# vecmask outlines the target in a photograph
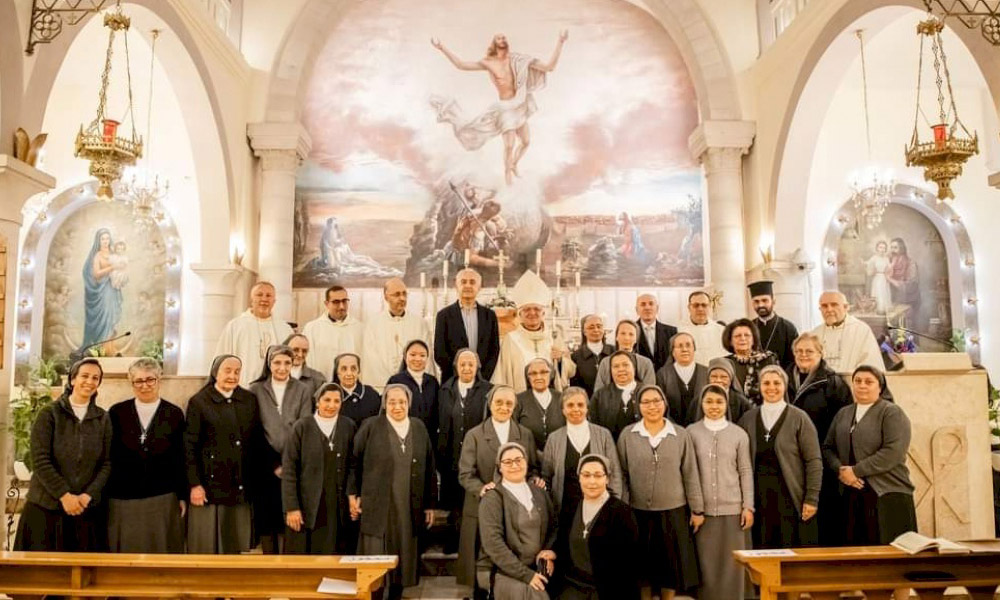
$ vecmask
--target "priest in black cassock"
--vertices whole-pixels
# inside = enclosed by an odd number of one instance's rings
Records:
[[[774,353],[783,369],[787,369],[795,363],[791,344],[798,336],[798,332],[794,324],[774,312],[773,282],[768,280],[761,280],[748,285],[752,305],[757,315],[753,320],[759,331],[762,351],[770,351]]]

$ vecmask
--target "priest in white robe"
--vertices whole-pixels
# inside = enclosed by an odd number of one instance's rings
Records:
[[[863,365],[873,366],[880,370],[885,369],[880,348],[870,327],[862,321],[848,314],[849,307],[845,295],[838,291],[826,291],[820,297],[820,311],[825,322],[811,332],[819,337],[823,345],[823,357],[829,367],[839,374],[850,376],[857,367]]]
[[[266,359],[267,348],[281,342],[294,332],[285,321],[274,318],[272,313],[275,302],[275,288],[269,281],[259,281],[250,290],[250,306],[247,311],[227,323],[217,343],[215,355],[232,354],[240,358],[243,364],[239,383],[246,388],[252,381],[261,375]]]
[[[511,291],[511,297],[517,306],[518,325],[515,329],[506,334],[501,342],[500,360],[492,379],[494,384],[503,384],[513,387],[518,394],[528,389],[525,379],[524,370],[528,362],[535,358],[541,357],[552,361],[558,372],[562,357],[568,356],[568,350],[564,339],[557,329],[554,335],[550,325],[545,322],[546,309],[551,305],[552,295],[550,290],[536,273],[530,270],[525,272]],[[556,389],[561,389],[561,376],[556,376]]]
[[[680,320],[677,331],[690,334],[695,339],[695,361],[700,364],[706,365],[713,359],[727,356],[728,354],[723,345],[722,338],[725,327],[711,318],[711,299],[708,293],[703,291],[696,291],[689,294],[688,304],[689,318]]]
[[[338,284],[328,288],[325,293],[325,301],[326,313],[306,324],[302,332],[310,343],[310,365],[321,373],[330,381],[333,377],[334,360],[339,354],[346,353],[362,354],[363,323],[348,313],[350,299],[346,289]]]
[[[418,339],[423,341],[431,348],[430,330],[426,321],[417,313],[407,310],[408,290],[402,279],[394,277],[385,283],[383,290],[385,306],[375,317],[367,319],[364,327],[362,368],[364,381],[380,390],[385,386],[387,380],[399,371],[402,363],[404,350],[409,342]]]

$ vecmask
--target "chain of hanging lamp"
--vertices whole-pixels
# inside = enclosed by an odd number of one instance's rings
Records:
[[[851,186],[851,199],[858,225],[863,225],[870,230],[880,226],[887,206],[891,203],[897,185],[891,175],[881,174],[872,164],[871,142],[866,59],[864,48],[863,30],[858,30],[854,33],[858,39],[860,48],[862,79],[862,92],[868,166],[855,176]]]

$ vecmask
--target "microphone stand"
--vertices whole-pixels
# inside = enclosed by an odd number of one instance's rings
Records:
[[[69,354],[70,360],[74,362],[84,358],[88,350],[95,347],[131,336],[131,331],[126,331],[124,334],[96,342],[74,351]]]

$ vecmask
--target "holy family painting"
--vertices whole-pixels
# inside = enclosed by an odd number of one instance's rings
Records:
[[[872,230],[864,227],[847,227],[842,235],[838,251],[838,288],[847,295],[853,314],[869,322],[877,332],[888,326],[904,327],[942,339],[950,339],[952,333],[951,302],[949,289],[947,252],[940,234],[932,222],[913,208],[897,203],[888,205],[880,225]]]
[[[704,281],[702,230],[702,175],[687,146],[698,119],[694,89],[680,54],[662,26],[642,8],[616,0],[518,0],[488,4],[451,0],[429,3],[388,0],[351,5],[318,55],[307,88],[302,119],[314,143],[296,178],[294,287],[324,287],[334,283],[357,286],[380,285],[388,276],[401,276],[414,285],[424,273],[428,282],[469,262],[494,286],[498,263],[503,261],[508,285],[536,262],[537,251],[549,276],[560,259],[565,284],[571,284],[578,272],[583,285],[701,285]]]
[[[144,345],[163,341],[166,251],[160,232],[155,228],[143,228],[135,223],[130,208],[120,203],[94,203],[82,207],[62,222],[53,236],[47,257],[43,343],[43,356],[64,356],[91,346],[94,353],[104,356],[140,356]],[[104,342],[131,330],[132,335],[119,341]]]

